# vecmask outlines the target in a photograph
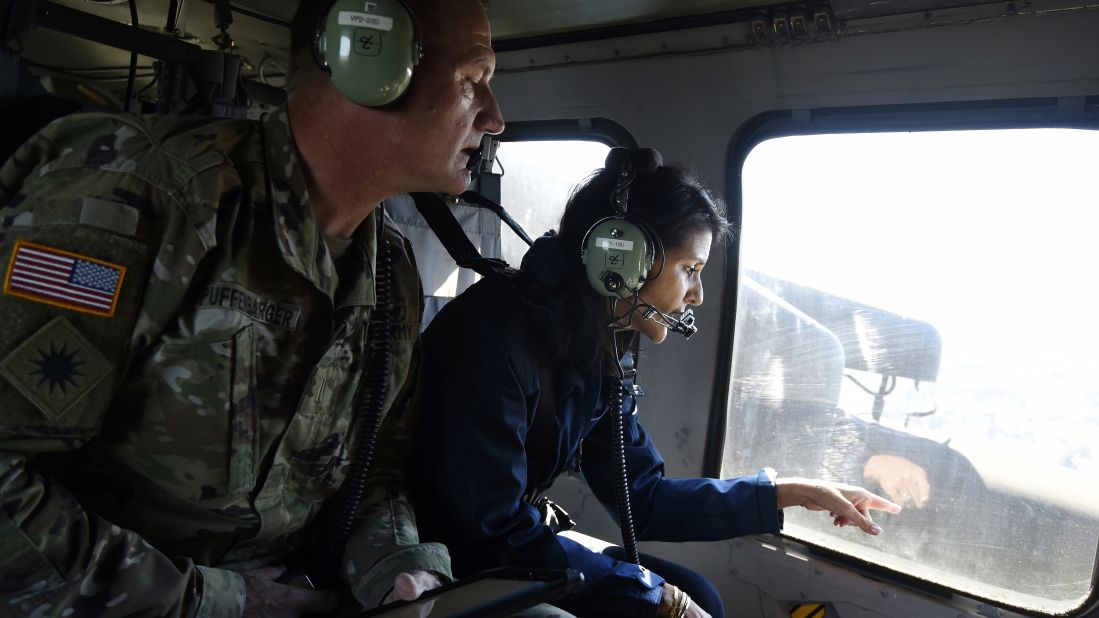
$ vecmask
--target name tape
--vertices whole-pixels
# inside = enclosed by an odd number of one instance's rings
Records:
[[[256,320],[270,325],[287,329],[292,331],[296,329],[301,312],[298,306],[263,297],[235,285],[208,285],[196,304],[200,307],[213,307],[234,310]]]

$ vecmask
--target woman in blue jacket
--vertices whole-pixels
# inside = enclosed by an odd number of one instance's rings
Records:
[[[565,209],[558,234],[550,233],[533,243],[516,278],[485,278],[442,309],[424,335],[424,381],[414,461],[413,498],[422,538],[448,545],[456,577],[503,565],[577,569],[585,574],[585,586],[555,604],[579,616],[723,616],[721,601],[713,586],[697,573],[651,556],[640,557],[644,568],[622,559],[621,550],[598,554],[560,533],[540,495],[566,470],[579,470],[599,500],[615,515],[614,443],[615,417],[623,418],[624,451],[634,527],[640,540],[705,541],[781,530],[781,508],[798,505],[831,513],[837,525],[855,524],[871,535],[881,532],[868,515],[871,508],[898,512],[900,507],[863,489],[831,482],[775,477],[771,470],[732,480],[665,478],[662,458],[636,416],[631,373],[636,337],[641,332],[654,344],[665,340],[669,328],[687,335],[691,330],[689,309],[704,300],[700,275],[713,243],[722,243],[730,233],[723,206],[679,167],[663,166],[656,151],[613,149],[605,167],[574,192]],[[631,273],[627,264],[639,257],[641,270]]]

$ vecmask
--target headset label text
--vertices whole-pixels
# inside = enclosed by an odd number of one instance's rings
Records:
[[[625,251],[632,251],[634,243],[633,241],[600,237],[596,238],[596,246],[600,248]]]
[[[349,26],[364,27],[387,32],[393,29],[394,22],[393,18],[365,13],[349,11],[340,11],[338,15],[338,24],[341,26]]]

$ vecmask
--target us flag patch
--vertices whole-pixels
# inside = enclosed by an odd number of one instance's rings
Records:
[[[80,312],[109,317],[113,316],[125,273],[124,266],[34,243],[17,239],[4,283],[5,294]]]

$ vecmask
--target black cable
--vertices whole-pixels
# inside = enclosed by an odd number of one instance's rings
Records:
[[[160,76],[160,71],[157,71],[153,76],[152,80],[141,89],[137,94],[137,99],[141,101],[141,97],[153,87],[157,84]]]
[[[492,212],[529,246],[533,244],[533,240],[522,227],[501,205],[475,191],[466,191],[460,196],[467,204],[485,209]]]
[[[620,316],[616,317],[606,325],[609,328],[617,330],[627,329],[632,325],[633,315],[637,310],[642,308],[637,294],[630,297],[631,301],[631,306]],[[618,303],[625,299],[616,298],[612,298],[611,311],[611,316],[616,316]],[[617,358],[617,348],[615,348],[616,356]]]
[[[388,242],[379,239],[380,259],[379,277],[375,282],[376,304],[370,319],[370,328],[376,328],[375,353],[369,378],[364,377],[359,392],[355,424],[353,431],[354,451],[351,459],[349,474],[343,485],[343,505],[325,553],[322,578],[331,577],[335,580],[347,541],[351,534],[355,518],[364,496],[370,467],[382,418],[390,370],[391,326],[390,308],[392,285],[392,249]],[[378,226],[384,225],[380,215]],[[362,396],[369,390],[369,397]]]
[[[626,375],[619,353],[617,335],[612,333],[613,348],[620,376],[607,379],[607,386],[611,391],[609,410],[612,415],[612,446],[613,486],[616,508],[626,561],[640,565],[639,557],[630,501],[629,485],[624,445],[624,418],[626,414],[624,395],[626,391],[625,381]],[[636,331],[626,346],[628,351],[634,346]]]
[[[640,297],[640,291],[631,297],[632,303],[627,311],[613,321],[608,326],[615,329],[626,329],[631,327],[633,322],[633,317],[635,313],[642,312],[641,319],[651,319],[644,315],[651,310],[661,316],[663,321],[654,321],[671,330],[673,326],[668,320],[663,313]],[[612,315],[615,315],[615,309],[612,305]]]
[[[612,390],[610,410],[612,415],[613,449],[612,461],[614,476],[613,484],[616,507],[626,560],[635,564],[640,564],[631,508],[624,445],[624,417],[626,413],[624,396],[625,384],[619,380],[613,379],[608,382]]]
[[[123,112],[130,112],[130,101],[133,95],[136,78],[138,55],[136,51],[131,51],[129,73],[123,106]],[[139,29],[138,15],[137,10],[136,0],[129,0],[129,6],[131,18],[131,25],[135,30]]]

